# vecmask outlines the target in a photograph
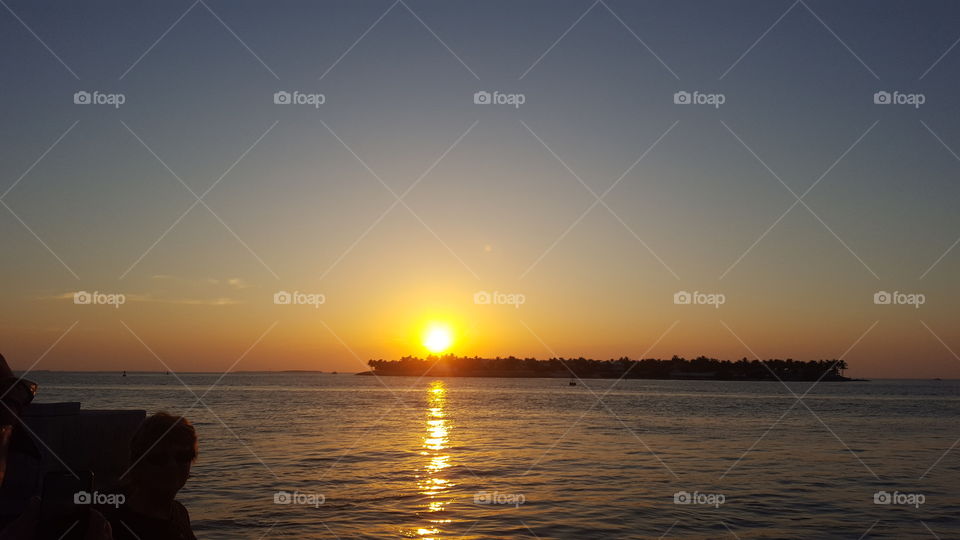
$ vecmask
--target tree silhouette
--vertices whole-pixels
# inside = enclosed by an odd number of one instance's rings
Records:
[[[634,360],[627,357],[604,360],[562,357],[545,359],[508,357],[504,358],[458,357],[450,354],[423,358],[408,356],[395,360],[372,359],[368,361],[372,373],[378,375],[406,375],[421,376],[432,372],[438,375],[488,377],[554,377],[611,378],[685,379],[731,380],[834,381],[849,380],[841,374],[848,368],[846,361],[837,359],[802,361],[787,359],[750,360],[745,357],[734,362],[702,356],[689,360],[675,355],[668,360],[652,358]]]

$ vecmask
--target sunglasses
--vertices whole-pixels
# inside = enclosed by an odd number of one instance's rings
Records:
[[[4,401],[16,406],[24,406],[30,403],[34,398],[37,392],[38,385],[31,381],[22,378],[13,380],[12,382],[4,381],[7,384],[0,384],[0,387],[5,386],[2,393]]]

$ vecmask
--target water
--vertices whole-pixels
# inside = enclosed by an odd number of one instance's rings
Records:
[[[172,374],[36,373],[30,376],[42,385],[38,401],[81,401],[85,408],[141,408],[183,414],[195,422],[201,438],[200,457],[179,499],[188,507],[199,539],[273,538],[911,538],[959,538],[960,446],[947,454],[960,436],[960,381],[890,381],[819,383],[799,405],[783,384],[765,382],[589,380],[572,387],[563,379],[444,379],[316,374],[229,374],[208,392],[202,405]],[[276,491],[325,496],[322,506],[274,504]],[[924,495],[923,505],[874,505],[875,492]],[[193,392],[202,394],[221,377],[212,373],[180,376]],[[724,504],[675,504],[676,492],[698,493],[702,501]],[[789,383],[790,390],[801,396],[812,383]]]

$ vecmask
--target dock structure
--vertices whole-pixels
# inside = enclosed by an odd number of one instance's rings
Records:
[[[79,402],[43,403],[34,402],[25,408],[22,417],[26,429],[22,428],[22,441],[9,456],[6,477],[0,493],[0,507],[6,512],[20,513],[31,497],[40,495],[44,474],[53,471],[93,471],[95,490],[110,491],[117,487],[129,464],[129,442],[134,432],[146,416],[145,410],[84,410]]]

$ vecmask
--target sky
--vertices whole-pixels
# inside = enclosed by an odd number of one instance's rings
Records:
[[[16,369],[194,371],[307,369],[361,372],[367,359],[426,354],[421,335],[432,322],[452,327],[455,354],[490,356],[793,358],[844,358],[856,377],[960,377],[960,332],[955,322],[960,264],[960,199],[959,8],[954,2],[721,2],[525,1],[119,2],[76,3],[8,0],[0,11],[0,246],[5,256],[0,272],[0,350]]]

